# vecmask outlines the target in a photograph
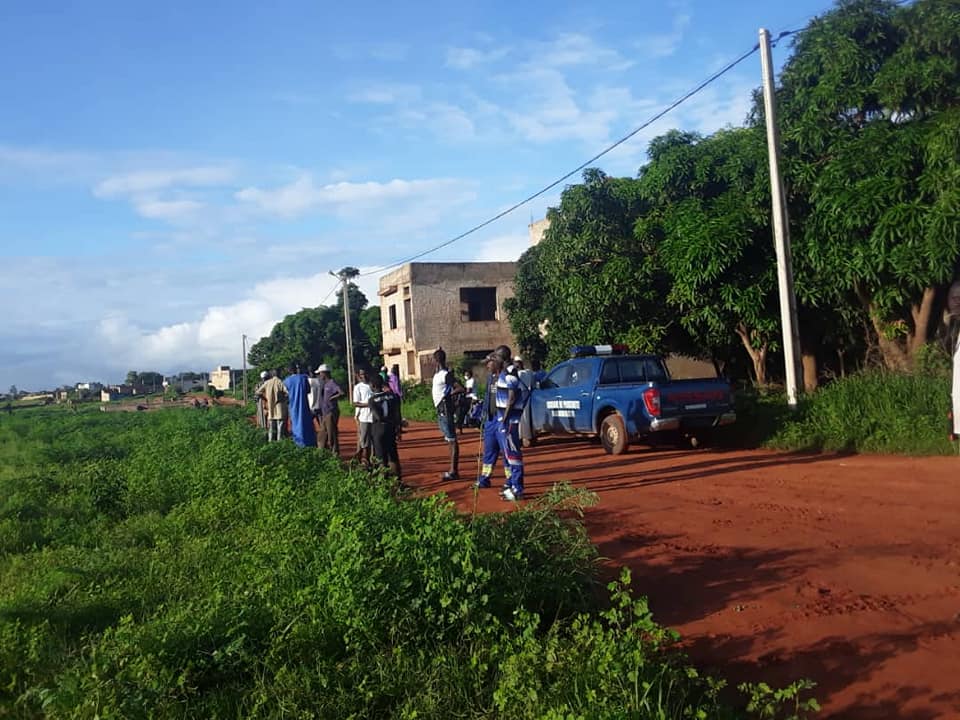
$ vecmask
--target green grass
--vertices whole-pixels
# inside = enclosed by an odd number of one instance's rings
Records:
[[[403,418],[410,420],[428,422],[435,422],[437,418],[437,411],[432,399],[431,387],[426,384],[410,384],[404,386],[404,393],[402,407]]]
[[[949,441],[947,416],[950,399],[950,380],[939,374],[867,371],[836,381],[801,399],[796,411],[790,411],[782,393],[764,394],[748,391],[738,393],[738,421],[729,434],[728,441],[741,445],[762,445],[776,449],[846,451],[917,455],[955,454],[956,450]]]
[[[626,574],[606,592],[595,583],[597,555],[576,515],[592,496],[563,487],[518,512],[462,518],[443,497],[397,499],[389,480],[376,474],[345,471],[329,454],[284,443],[269,444],[234,408],[174,409],[149,413],[110,413],[39,410],[0,418],[0,716],[66,718],[196,717],[437,718],[551,717],[728,718],[744,716],[718,700],[719,683],[702,677],[674,649],[675,635],[654,622],[644,600],[631,595]],[[750,686],[746,702],[768,699],[769,691]]]

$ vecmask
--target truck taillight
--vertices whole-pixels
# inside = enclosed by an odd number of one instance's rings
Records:
[[[648,414],[653,417],[659,417],[661,412],[661,408],[660,393],[659,389],[651,387],[647,389],[643,392],[643,400]]]

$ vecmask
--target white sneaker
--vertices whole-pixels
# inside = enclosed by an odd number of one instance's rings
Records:
[[[500,494],[504,500],[513,502],[520,499],[521,495],[511,488],[507,488]]]

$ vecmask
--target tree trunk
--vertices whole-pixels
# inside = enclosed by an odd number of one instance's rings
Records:
[[[923,296],[919,305],[914,304],[911,309],[914,327],[912,336],[909,340],[909,360],[912,365],[918,351],[927,342],[936,293],[934,288],[924,288]]]
[[[818,368],[817,357],[815,353],[807,351],[803,351],[801,355],[804,392],[811,393],[817,389],[818,385]]]
[[[751,337],[752,333],[747,329],[745,325],[741,324],[736,328],[736,333],[740,338],[745,349],[750,357],[753,364],[755,383],[758,387],[767,385],[766,366],[767,342],[762,343],[761,348],[755,348],[751,341]]]
[[[887,337],[886,330],[871,296],[864,290],[857,288],[856,293],[868,315],[873,329],[877,336],[878,346],[885,366],[891,370],[903,371],[909,369],[910,363],[910,358],[907,351],[894,339]]]

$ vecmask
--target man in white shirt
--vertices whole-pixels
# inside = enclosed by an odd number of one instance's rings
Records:
[[[353,457],[354,461],[359,459],[365,465],[369,465],[372,449],[372,426],[373,416],[368,404],[372,393],[372,389],[368,382],[368,378],[366,370],[359,370],[357,374],[357,381],[353,393],[353,401],[358,430],[357,450]]]

